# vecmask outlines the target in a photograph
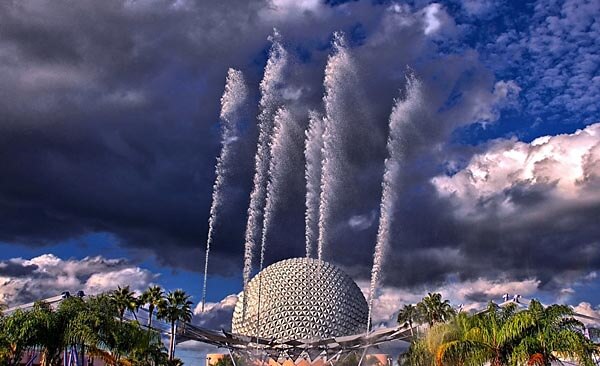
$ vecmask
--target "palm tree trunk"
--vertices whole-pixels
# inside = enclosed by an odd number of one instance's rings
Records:
[[[151,329],[152,325],[152,318],[153,314],[154,306],[155,305],[151,304],[149,306],[149,313],[148,324],[148,328]]]
[[[408,323],[410,328],[411,336],[412,337],[414,337],[413,328],[413,324],[411,320],[409,320]]]
[[[169,345],[169,360],[173,360],[174,353],[175,325],[175,321],[171,322],[170,342]]]
[[[496,355],[495,353],[494,357],[491,362],[491,366],[503,366],[503,364],[501,360],[501,356],[496,352]]]
[[[47,366],[49,365],[48,358],[49,360],[48,354],[49,353],[45,350],[41,352],[40,357],[40,365],[43,366]]]

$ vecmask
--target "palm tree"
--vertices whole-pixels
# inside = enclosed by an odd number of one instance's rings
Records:
[[[435,351],[436,365],[464,365],[488,363],[493,366],[512,365],[549,366],[552,361],[558,361],[560,356],[576,359],[579,365],[594,365],[593,356],[597,351],[593,343],[583,336],[583,324],[572,318],[573,312],[569,307],[562,305],[553,305],[545,308],[537,301],[533,300],[527,310],[518,312],[515,303],[501,309],[491,302],[486,311],[470,318],[463,328],[462,337],[442,343]]]
[[[408,325],[410,328],[411,336],[414,336],[413,331],[413,324],[418,318],[418,314],[417,309],[414,305],[410,304],[405,304],[398,314],[397,320],[398,324],[402,327],[406,327]]]
[[[127,288],[121,288],[109,295],[94,296],[83,299],[76,297],[71,297],[61,302],[56,310],[43,302],[36,302],[31,310],[17,310],[5,316],[0,316],[0,365],[17,366],[28,349],[36,349],[41,353],[40,362],[42,366],[59,365],[62,350],[73,345],[85,350],[88,355],[102,358],[108,365],[136,365],[140,366],[159,365],[176,365],[179,361],[175,359],[170,360],[158,332],[148,330],[137,322],[123,322],[123,315],[127,308],[131,309],[134,297]],[[170,319],[191,320],[191,302],[182,290],[172,293],[169,301],[163,301],[167,306],[165,314]],[[116,301],[124,298],[128,301]],[[82,350],[79,356],[84,357]],[[174,349],[174,340],[171,341]]]
[[[119,320],[122,324],[124,317],[125,311],[128,310],[133,312],[137,310],[138,304],[134,292],[130,290],[129,286],[122,287],[118,286],[117,290],[116,290],[111,293],[110,298],[115,305],[118,311]]]
[[[170,337],[169,360],[173,360],[175,344],[175,324],[180,321],[188,322],[191,321],[192,315],[190,296],[186,294],[183,290],[179,289],[168,293],[168,294],[158,307],[158,311],[157,316],[159,319],[163,319],[170,323],[171,328]]]
[[[532,300],[527,311],[535,323],[526,336],[518,343],[513,352],[512,357],[514,362],[540,366],[549,366],[552,361],[559,361],[558,357],[575,359],[579,365],[595,365],[592,358],[595,352],[595,346],[583,335],[584,325],[573,317],[574,313],[570,307],[563,305],[552,305],[545,308],[537,300]]]
[[[136,331],[139,325],[135,323],[125,322],[118,318],[120,312],[111,292],[111,295],[101,295],[87,298],[84,310],[68,316],[70,320],[65,331],[65,339],[72,344],[85,344],[88,354],[102,359],[109,365],[117,365],[121,361],[121,357],[131,352],[131,342],[136,339]],[[70,309],[64,307],[65,301],[59,307],[58,312],[71,313]]]
[[[128,358],[133,364],[141,366],[154,365],[165,365],[168,360],[168,355],[166,351],[166,347],[163,344],[160,333],[153,331],[141,328],[138,333],[134,338],[135,344]]]
[[[49,304],[43,301],[39,301],[34,304],[33,308],[29,313],[36,326],[35,337],[34,341],[35,345],[41,349],[40,364],[43,366],[55,365],[59,362],[61,351],[66,346],[65,341],[63,336],[65,327],[68,320],[63,317],[59,313],[55,312]],[[78,298],[68,298],[66,302],[82,300]]]
[[[20,361],[26,349],[34,345],[37,331],[37,326],[35,318],[31,316],[31,312],[27,311],[23,311],[19,309],[7,316],[2,318],[0,332],[3,349],[0,352],[2,359],[3,365],[15,366],[20,364]]]
[[[164,298],[164,292],[160,286],[151,286],[143,292],[141,296],[141,302],[144,304],[148,304],[148,310],[149,314],[147,326],[150,328],[152,327],[152,320],[154,309],[160,305]]]
[[[424,321],[428,323],[430,327],[437,323],[446,321],[456,314],[454,310],[447,299],[442,301],[442,295],[438,293],[428,293],[428,295],[422,299],[422,301],[417,304],[417,308],[418,314],[422,317]]]
[[[488,363],[492,366],[498,366],[507,365],[511,359],[511,355],[515,344],[520,341],[534,324],[534,320],[528,312],[517,312],[516,303],[502,308],[490,302],[486,311],[482,313],[474,315],[468,323],[461,338],[443,344],[437,349],[436,360],[437,365],[448,364],[483,364]]]
[[[436,366],[442,364],[436,358],[439,354],[439,352],[444,345],[455,341],[463,339],[465,333],[470,329],[472,322],[472,317],[465,313],[460,313],[447,322],[441,323],[436,323],[427,330],[424,337],[413,340],[407,353],[403,354],[399,360],[399,365],[414,366]],[[445,366],[465,366],[469,364],[446,359],[442,361]]]
[[[109,296],[102,295],[88,298],[84,310],[70,316],[68,326],[65,332],[65,338],[69,344],[85,344],[88,354],[101,358],[109,365],[133,364],[142,365],[161,365],[166,364],[167,357],[166,350],[162,344],[159,333],[145,329],[136,322],[127,322],[118,320],[119,311],[111,295]],[[64,301],[60,306],[58,312],[64,312],[69,309],[63,309]]]

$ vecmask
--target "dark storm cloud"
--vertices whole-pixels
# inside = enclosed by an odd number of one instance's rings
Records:
[[[593,270],[600,266],[593,255],[584,265],[575,260],[595,232],[590,226],[598,207],[575,212],[572,223],[557,227],[547,220],[504,232],[503,224],[490,220],[474,226],[455,218],[453,204],[439,197],[429,180],[443,171],[447,159],[468,161],[472,149],[446,144],[455,128],[478,121],[493,122],[506,95],[501,92],[512,84],[499,83],[473,50],[451,51],[460,39],[460,30],[443,6],[413,7],[353,2],[336,6],[288,2],[116,1],[12,1],[0,3],[0,223],[0,241],[42,246],[92,232],[114,232],[123,247],[146,249],[167,265],[200,271],[219,137],[219,102],[228,66],[243,70],[258,102],[257,92],[268,49],[267,37],[276,25],[295,61],[285,93],[300,127],[306,125],[308,108],[322,110],[323,77],[332,31],[345,30],[358,72],[356,108],[363,110],[368,133],[352,137],[353,183],[342,193],[327,258],[345,266],[357,278],[368,278],[378,220],[363,220],[360,228],[352,223],[378,213],[388,116],[395,98],[400,96],[409,65],[424,82],[431,117],[412,123],[406,148],[411,158],[403,164],[403,188],[394,225],[393,248],[385,270],[388,284],[410,286],[444,281],[451,273],[468,279],[500,273],[547,278],[580,265]],[[216,233],[210,272],[231,275],[241,269],[242,246],[256,137],[254,111],[248,115],[236,156],[237,164]],[[301,149],[301,132],[283,203],[275,216],[273,238],[267,249],[267,261],[303,255],[304,189]],[[515,186],[504,193],[517,204],[535,204],[545,199],[544,190],[532,191]],[[569,251],[560,259],[552,247]],[[547,260],[561,259],[551,266]]]
[[[38,267],[37,265],[33,264],[28,265],[24,265],[10,261],[2,261],[0,264],[0,276],[11,277],[21,277],[31,275]]]
[[[484,292],[474,292],[476,293],[471,293],[465,296],[466,300],[470,301],[471,302],[484,303],[490,300],[489,296],[490,295]]]
[[[513,140],[498,139],[487,144],[485,151],[474,155],[468,165],[452,176],[440,175],[432,181],[442,199],[449,204],[446,211],[452,213],[453,219],[461,229],[456,246],[465,260],[459,272],[462,276],[472,277],[486,272],[490,274],[510,273],[514,278],[524,279],[533,276],[539,278],[542,289],[557,290],[597,270],[600,265],[600,253],[598,239],[600,232],[597,223],[600,218],[600,193],[594,179],[598,173],[598,167],[587,164],[600,158],[600,139],[597,132],[600,128],[600,124],[595,124],[572,134],[540,138],[529,144]]]
[[[197,245],[203,231],[213,172],[211,168],[218,146],[218,104],[226,68],[258,57],[265,46],[268,27],[259,25],[254,39],[241,39],[237,34],[254,27],[252,17],[259,4],[229,2],[225,5],[127,2],[5,2],[0,7],[2,30],[0,34],[0,75],[3,87],[0,92],[0,163],[3,178],[0,184],[1,217],[3,224],[0,236],[2,240],[39,244],[50,243],[92,231],[116,232],[126,245],[183,250]],[[249,172],[249,152],[239,151],[241,166],[238,184],[228,192],[232,202],[238,207],[246,201],[245,181]],[[259,67],[248,69],[254,81],[258,78]],[[158,255],[167,263],[175,263],[168,255]],[[190,266],[198,256],[182,265]],[[247,140],[245,148],[251,150],[251,142]],[[237,244],[237,236],[227,241]],[[226,18],[232,25],[221,24]]]

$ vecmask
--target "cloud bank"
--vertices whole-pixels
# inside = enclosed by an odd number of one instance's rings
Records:
[[[68,291],[72,293],[83,290],[85,294],[94,295],[113,290],[118,286],[130,286],[133,291],[141,292],[157,279],[157,275],[147,270],[133,265],[124,259],[107,259],[100,256],[94,257],[87,257],[80,260],[72,259],[62,259],[50,254],[46,254],[30,259],[16,258],[0,261],[0,301],[9,306],[13,306],[35,301],[59,295],[64,291]]]
[[[466,167],[452,176],[440,176],[433,178],[432,182],[441,196],[448,197],[455,203],[457,212],[462,218],[476,220],[484,216],[492,216],[509,222],[513,216],[524,225],[523,219],[551,221],[557,215],[563,216],[569,211],[579,212],[581,208],[597,206],[600,202],[600,123],[589,126],[572,134],[540,137],[528,143],[512,140],[496,140],[487,144],[485,152],[474,155]]]
[[[341,202],[334,215],[327,259],[344,267],[356,280],[369,278],[376,228],[388,119],[395,98],[404,91],[408,65],[423,82],[430,118],[419,120],[406,133],[406,158],[395,212],[390,254],[383,271],[385,284],[412,292],[425,286],[435,288],[449,281],[532,281],[541,289],[560,292],[600,268],[598,248],[598,154],[596,125],[584,127],[598,120],[597,30],[599,8],[594,2],[578,0],[539,2],[524,10],[499,1],[415,4],[329,1],[229,1],[225,2],[85,0],[74,3],[59,1],[25,1],[0,3],[0,175],[0,242],[31,246],[48,246],[94,232],[113,233],[122,247],[151,253],[162,265],[201,271],[215,161],[219,147],[219,101],[229,66],[245,73],[252,101],[259,101],[258,86],[266,62],[269,34],[277,26],[292,62],[282,95],[299,124],[308,123],[308,109],[323,112],[324,70],[334,31],[344,30],[356,69],[352,92],[342,102],[352,107],[345,114],[359,121],[368,134],[349,129],[348,153],[352,182],[337,194]],[[256,104],[241,125],[234,155],[235,165],[215,236],[209,273],[227,276],[241,272],[244,228],[257,138]],[[301,158],[291,162],[279,213],[274,217],[267,262],[304,254],[304,166]],[[568,130],[570,134],[541,138],[532,142],[504,139],[486,142],[478,135],[469,139],[470,126],[485,126],[484,131],[502,131],[513,123],[502,118],[516,110],[532,117],[506,133],[512,136],[529,129],[551,135]],[[4,269],[16,274],[34,272],[33,265],[4,261]],[[66,284],[103,286],[103,278],[81,280],[58,273]],[[141,282],[145,275],[130,264],[122,266]]]

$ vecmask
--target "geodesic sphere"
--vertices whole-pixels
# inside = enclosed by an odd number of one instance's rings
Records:
[[[237,334],[267,338],[273,338],[280,341],[334,337],[357,334],[365,331],[368,314],[368,306],[363,294],[354,281],[339,268],[326,262],[310,258],[292,258],[275,263],[265,268],[249,282],[246,290],[239,299],[235,308],[232,321],[232,332]]]

